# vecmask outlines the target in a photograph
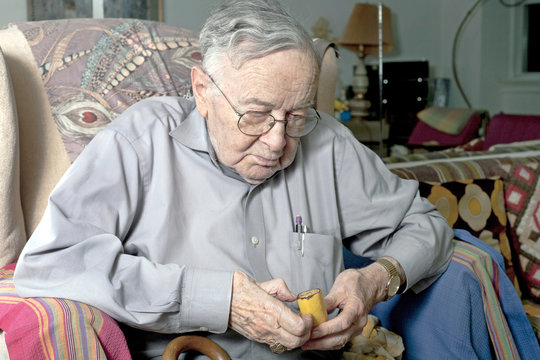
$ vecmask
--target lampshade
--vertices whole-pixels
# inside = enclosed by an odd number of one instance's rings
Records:
[[[364,45],[364,55],[377,55],[379,43],[378,30],[378,5],[374,4],[357,3],[354,8],[350,16],[344,31],[341,36],[339,43],[344,47],[354,52],[358,52],[358,45]],[[382,5],[382,17],[383,53],[393,49],[393,41],[391,29],[391,18],[390,10],[386,6]]]

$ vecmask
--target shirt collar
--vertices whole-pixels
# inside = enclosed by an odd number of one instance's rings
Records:
[[[206,121],[204,117],[202,117],[195,106],[193,109],[178,126],[168,134],[185,146],[194,150],[208,153],[213,164],[217,167],[223,170],[223,167],[218,162],[213,148],[210,141],[206,125]],[[192,100],[194,104],[196,102]]]
[[[182,144],[196,151],[203,151],[213,155],[213,150],[209,140],[205,120],[199,113],[195,105],[192,110],[180,124],[170,132],[170,136],[171,136]]]

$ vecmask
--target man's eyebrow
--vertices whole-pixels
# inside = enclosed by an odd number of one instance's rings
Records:
[[[262,100],[258,98],[252,97],[253,98],[248,98],[240,102],[244,103],[240,105],[242,105],[245,107],[251,105],[258,105],[270,108],[274,108],[275,106],[275,104]]]
[[[275,108],[275,104],[256,98],[249,98],[244,101],[241,102],[245,104],[238,104],[242,106],[242,107],[246,107],[250,105],[258,105],[269,108]],[[315,105],[314,101],[310,101],[312,102],[298,104],[289,110],[290,111],[312,107]]]
[[[299,104],[292,109],[291,110],[303,109],[311,107],[315,107],[315,102],[313,101],[310,102],[301,104]]]

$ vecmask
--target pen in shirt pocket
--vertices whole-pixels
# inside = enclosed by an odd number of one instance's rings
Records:
[[[303,224],[301,215],[297,215],[295,219],[295,230],[297,237],[297,249],[301,251],[301,255],[303,256],[304,254],[304,244],[305,234],[307,231],[307,226]]]

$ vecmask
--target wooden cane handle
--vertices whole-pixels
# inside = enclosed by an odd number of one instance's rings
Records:
[[[189,335],[183,335],[171,340],[166,347],[162,355],[162,360],[177,360],[179,355],[183,352],[189,350],[194,350],[202,354],[207,356],[212,360],[230,360],[230,358],[224,350],[217,344],[213,341],[203,336]]]

